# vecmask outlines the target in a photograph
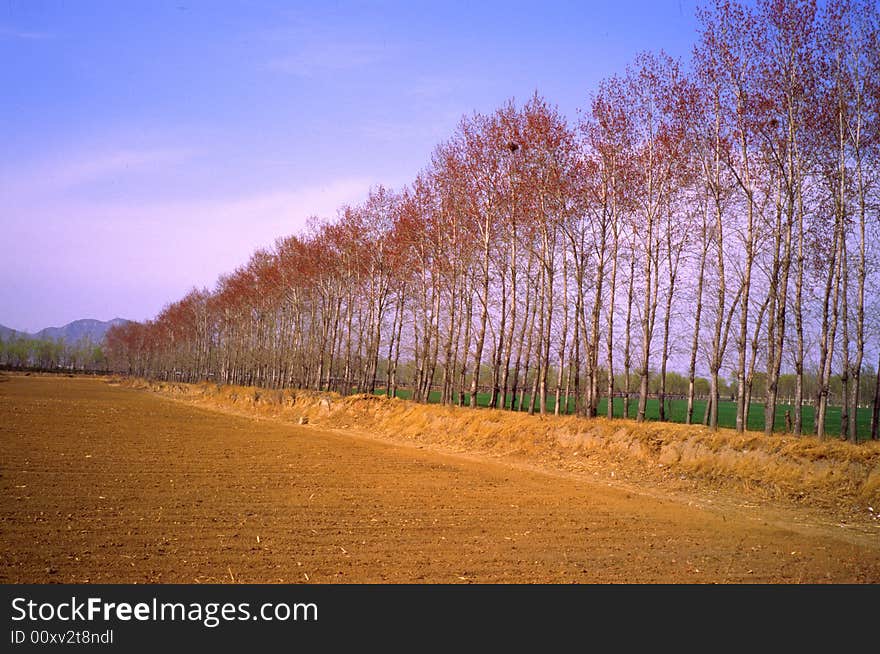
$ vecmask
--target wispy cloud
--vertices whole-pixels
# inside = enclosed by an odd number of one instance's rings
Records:
[[[198,198],[133,207],[108,205],[91,209],[91,215],[115,224],[120,220],[130,224],[151,225],[161,223],[169,229],[202,234],[203,239],[206,229],[214,233],[207,240],[237,249],[244,247],[249,253],[255,247],[271,245],[276,238],[299,232],[311,216],[331,218],[342,205],[363,199],[374,182],[366,178],[353,177],[328,180],[322,183],[291,188],[277,188],[223,197]]]
[[[43,274],[61,279],[124,275],[134,285],[157,285],[166,289],[165,300],[171,300],[180,285],[213,285],[220,274],[230,272],[238,265],[245,263],[255,249],[272,246],[277,238],[302,233],[312,215],[330,219],[342,205],[361,202],[376,181],[364,178],[340,178],[297,188],[273,188],[224,196],[203,196],[174,201],[160,199],[138,204],[115,201],[66,201],[64,194],[46,198],[40,206],[10,206],[6,235],[10,242],[41,243]],[[7,254],[0,263],[0,277],[17,275],[32,266],[33,254],[21,249]]]
[[[40,40],[45,40],[54,38],[53,34],[46,32],[24,30],[2,26],[0,26],[0,39]]]
[[[268,68],[281,72],[304,77],[313,77],[323,74],[365,68],[387,60],[393,55],[393,48],[383,44],[347,42],[323,42],[302,45],[298,52],[269,60]]]
[[[173,164],[182,162],[194,155],[194,150],[183,148],[123,148],[101,149],[89,152],[57,156],[53,159],[40,161],[27,166],[18,166],[16,172],[2,175],[4,181],[0,185],[0,198],[11,192],[20,195],[31,192],[42,194],[66,190],[85,184],[111,179],[124,175],[137,174],[165,168]]]
[[[117,315],[138,320],[154,318],[166,303],[179,299],[192,287],[214,287],[221,274],[230,273],[247,261],[256,248],[271,247],[277,238],[302,232],[310,215],[332,216],[341,205],[361,201],[372,184],[369,179],[339,178],[299,188],[269,188],[251,193],[194,197],[179,201],[156,200],[148,203],[99,202],[65,202],[63,196],[46,198],[42,207],[7,207],[17,217],[6,223],[7,211],[0,208],[6,242],[19,247],[6,247],[0,265],[0,322],[35,331],[51,323],[61,323],[84,316],[109,318]],[[64,314],[66,319],[51,317]]]
[[[452,130],[458,117],[456,113],[450,121],[427,120],[417,119],[404,122],[378,119],[374,120],[364,120],[361,124],[360,131],[370,142],[382,145],[398,144],[423,144],[424,152],[428,152]]]
[[[65,163],[57,169],[55,175],[59,183],[69,186],[90,182],[117,175],[157,168],[184,161],[192,155],[192,151],[184,148],[160,148],[156,149],[122,149],[98,153],[88,158]]]
[[[442,98],[448,97],[453,94],[456,90],[462,86],[462,79],[458,78],[454,79],[449,77],[423,77],[415,80],[408,91],[408,95],[414,98],[424,100],[436,100]]]

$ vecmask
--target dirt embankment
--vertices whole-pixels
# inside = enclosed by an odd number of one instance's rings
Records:
[[[112,382],[147,389],[176,399],[251,416],[259,416],[336,429],[355,430],[390,439],[463,453],[486,454],[529,465],[547,466],[634,484],[651,483],[669,491],[728,492],[758,501],[773,500],[821,511],[832,521],[854,522],[875,527],[880,520],[880,443],[852,444],[835,440],[820,441],[814,437],[771,436],[755,433],[738,434],[731,429],[713,432],[701,426],[557,416],[540,417],[495,410],[423,405],[408,401],[367,395],[342,397],[337,394],[295,390],[271,390],[204,383],[186,384],[117,379]]]

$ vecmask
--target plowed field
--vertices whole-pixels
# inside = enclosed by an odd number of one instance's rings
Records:
[[[8,375],[0,385],[0,535],[0,582],[147,583],[471,583],[825,583],[880,583],[880,531],[854,533],[804,522],[799,515],[734,503],[709,507],[650,488],[627,488],[561,472],[527,468],[477,456],[453,455],[356,434],[244,417],[198,408],[142,391],[112,386],[99,379]]]

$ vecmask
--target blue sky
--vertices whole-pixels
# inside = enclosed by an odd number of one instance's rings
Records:
[[[674,56],[687,57],[696,38],[695,0],[588,2],[194,2],[190,0],[135,2],[4,0],[0,7],[0,225],[5,243],[0,261],[0,325],[31,331],[85,317],[147,319],[195,285],[212,287],[218,276],[245,262],[252,251],[285,234],[301,232],[309,215],[332,216],[340,205],[359,201],[379,182],[399,189],[428,163],[433,146],[448,137],[463,114],[492,111],[508,99],[524,100],[537,90],[574,122],[601,78],[622,71],[639,51],[663,49]]]

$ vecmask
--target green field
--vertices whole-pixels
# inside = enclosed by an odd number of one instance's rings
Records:
[[[736,402],[722,400],[719,404],[718,422],[720,427],[735,428]],[[687,409],[687,400],[666,400],[667,419],[672,422],[684,423]],[[868,440],[870,436],[871,408],[859,408],[857,412],[857,428],[859,440]],[[753,403],[749,414],[748,430],[764,432],[764,404]],[[825,424],[827,436],[839,436],[841,407],[828,407]],[[809,434],[814,431],[815,412],[813,407],[807,406],[802,408],[803,432]],[[777,409],[775,420],[775,432],[785,433],[785,412],[794,410],[790,405],[779,404]],[[647,403],[646,418],[652,421],[658,420],[659,412],[659,400],[650,398]],[[706,400],[695,400],[694,422],[701,424],[706,404]],[[613,415],[618,418],[623,416],[623,398],[614,398]],[[481,393],[477,395],[478,406],[486,407],[491,395]],[[599,403],[598,414],[605,417],[607,409],[607,398],[602,398]],[[634,418],[637,410],[638,400],[634,397],[630,404],[630,417]],[[430,403],[440,403],[440,391],[432,391],[429,398]],[[408,400],[411,395],[409,390],[399,389],[396,396]],[[570,398],[568,404],[569,412],[573,414],[575,405],[574,399]],[[553,412],[553,395],[548,397],[548,411]],[[523,405],[525,411],[528,406],[529,396],[527,395]],[[377,391],[378,395],[385,395],[385,389]],[[465,403],[469,403],[469,394],[465,394]]]

